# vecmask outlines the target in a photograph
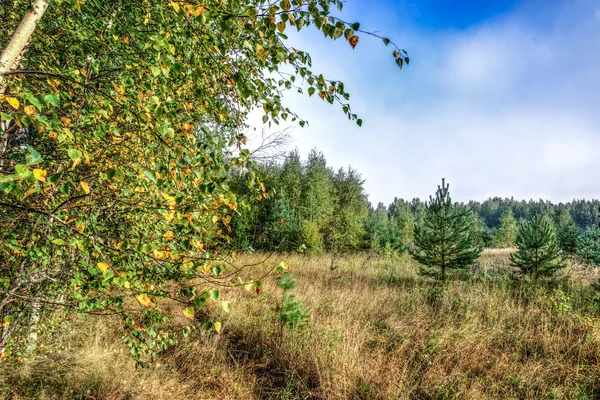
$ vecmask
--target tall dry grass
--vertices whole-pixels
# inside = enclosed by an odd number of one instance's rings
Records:
[[[587,285],[563,278],[552,285],[517,285],[509,278],[507,265],[508,253],[484,254],[471,277],[454,280],[441,294],[417,276],[417,267],[408,259],[388,260],[359,255],[337,260],[338,268],[331,272],[331,257],[287,257],[292,272],[298,279],[297,297],[311,308],[312,319],[307,329],[296,331],[284,330],[276,318],[281,295],[272,278],[267,279],[260,295],[236,289],[223,294],[233,303],[229,315],[216,308],[210,311],[223,322],[221,333],[197,332],[188,340],[163,354],[153,368],[136,370],[121,342],[118,321],[91,318],[79,321],[48,342],[36,359],[23,361],[15,370],[0,366],[3,382],[0,389],[0,397],[19,399],[294,399],[351,399],[520,398],[589,399],[600,398],[600,321],[590,310],[591,292]],[[250,264],[258,260],[259,255],[242,260]]]

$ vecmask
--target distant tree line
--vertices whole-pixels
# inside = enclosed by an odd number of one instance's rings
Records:
[[[265,192],[264,196],[254,197],[247,193],[248,203],[242,205],[232,220],[233,240],[238,247],[269,251],[341,252],[363,250],[392,253],[403,253],[414,243],[415,235],[423,225],[428,203],[419,199],[406,200],[396,198],[386,207],[382,202],[374,206],[369,203],[361,174],[351,167],[335,170],[329,166],[323,153],[313,149],[306,160],[302,160],[297,150],[289,152],[281,162],[262,163],[261,169],[264,174]],[[495,197],[481,202],[453,203],[471,212],[474,216],[469,220],[476,246],[501,248],[516,247],[519,226],[537,215],[543,216],[556,235],[558,245],[566,254],[589,253],[600,240],[600,200],[578,200],[557,204],[542,200],[519,201],[512,199]],[[231,172],[230,182],[243,195],[249,179],[256,179],[253,175],[236,170]]]

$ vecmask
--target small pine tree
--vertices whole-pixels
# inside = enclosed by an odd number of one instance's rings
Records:
[[[557,218],[556,224],[557,232],[557,238],[559,246],[564,252],[570,255],[576,254],[577,250],[577,242],[580,234],[579,229],[573,220],[569,211],[565,210],[560,212]]]
[[[283,290],[282,301],[279,317],[280,321],[286,326],[291,329],[298,329],[304,327],[311,317],[310,310],[304,306],[302,302],[296,299],[290,292],[296,288],[297,284],[296,278],[292,276],[286,271],[281,276],[276,279],[277,285]]]
[[[508,208],[502,215],[500,219],[500,227],[497,232],[493,243],[494,247],[499,248],[507,248],[514,247],[516,242],[518,227],[512,209]]]
[[[561,253],[556,240],[555,232],[548,218],[539,213],[529,220],[522,223],[519,228],[517,238],[517,243],[518,251],[510,255],[510,265],[519,268],[521,273],[529,276],[534,279],[552,276],[558,270],[566,266],[566,259]]]
[[[600,230],[588,230],[577,239],[576,253],[580,260],[587,264],[591,266],[600,266]]]
[[[421,275],[432,277],[443,282],[446,280],[446,274],[447,270],[466,268],[475,262],[484,247],[480,244],[476,244],[476,238],[473,231],[474,217],[470,210],[453,205],[448,190],[449,186],[442,178],[442,185],[438,187],[435,199],[430,196],[430,200],[426,205],[426,212],[421,226],[416,225],[414,244],[410,251],[411,256],[423,266],[419,269]]]

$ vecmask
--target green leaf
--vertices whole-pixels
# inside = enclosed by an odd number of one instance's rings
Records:
[[[63,239],[57,238],[51,241],[53,244],[61,246],[65,244],[65,241]]]
[[[204,307],[206,300],[204,297],[201,297],[194,299],[194,301],[193,301],[196,307],[200,309],[200,308]]]
[[[68,155],[70,159],[74,161],[81,158],[82,154],[82,152],[74,148],[70,148],[68,151]]]
[[[56,184],[61,176],[62,174],[62,172],[60,172],[49,176],[47,179],[47,181],[51,184]]]
[[[225,312],[229,313],[231,311],[231,307],[229,302],[225,301],[222,302],[222,307]]]
[[[402,69],[403,63],[403,59],[401,58],[397,58],[396,60],[396,64],[398,65],[400,69]]]
[[[355,30],[353,31],[358,31],[360,28],[360,23],[358,22],[356,22],[350,25],[351,29]]]
[[[356,122],[359,127],[362,127],[362,123],[363,123],[362,119],[357,119],[357,120]]]
[[[51,94],[53,95],[48,95],[44,96],[44,100],[48,103],[53,105],[57,107],[60,105],[60,99],[58,95],[56,94]]]
[[[316,89],[313,87],[309,87],[308,92],[309,96],[311,96],[315,93]]]
[[[150,170],[145,170],[143,174],[147,177],[154,182],[156,182],[157,181],[156,174],[154,171]]]
[[[382,38],[383,43],[387,46],[388,44],[389,46],[390,41],[389,39],[384,37],[385,38]]]
[[[219,298],[219,291],[217,290],[211,290],[209,293],[209,298],[213,300],[213,301],[217,301]]]
[[[279,3],[280,8],[284,11],[289,11],[291,7],[290,0],[281,0],[280,5]]]
[[[106,281],[107,280],[113,277],[114,275],[113,271],[110,269],[108,269],[103,272],[103,277]]]
[[[43,161],[39,152],[36,151],[33,147],[29,146],[28,145],[28,150],[30,154],[26,155],[26,159],[27,165],[36,165],[42,162]]]
[[[155,77],[161,74],[161,69],[155,66],[151,66],[150,69],[154,77]]]

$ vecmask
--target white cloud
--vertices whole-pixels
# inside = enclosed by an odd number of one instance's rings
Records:
[[[354,53],[346,46],[299,38],[299,46],[312,52],[315,69],[342,79],[353,96],[353,107],[364,119],[363,129],[359,129],[346,120],[342,112],[315,99],[288,96],[287,103],[310,121],[310,128],[295,130],[296,144],[304,155],[313,145],[323,150],[330,163],[336,167],[351,164],[362,173],[373,202],[389,202],[396,196],[405,198],[426,197],[433,192],[442,176],[451,182],[454,198],[458,200],[483,199],[495,195],[527,199],[540,197],[556,201],[566,201],[576,198],[600,197],[600,122],[596,105],[600,103],[600,81],[597,69],[600,64],[600,24],[592,1],[575,1],[564,3],[541,21],[535,19],[527,7],[494,21],[488,21],[464,31],[428,32],[408,29],[395,33],[411,52],[411,67],[400,72],[395,70],[387,49],[364,37]]]

